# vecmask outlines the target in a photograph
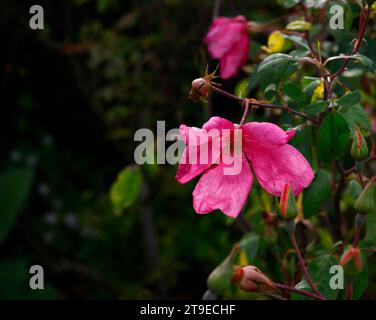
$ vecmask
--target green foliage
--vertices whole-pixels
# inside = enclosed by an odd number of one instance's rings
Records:
[[[323,161],[328,162],[337,158],[345,151],[349,143],[350,135],[350,131],[347,123],[343,116],[339,113],[335,111],[328,114],[325,118],[318,132],[318,152],[320,157]]]
[[[330,286],[330,280],[332,276],[330,272],[330,268],[335,265],[338,265],[338,261],[334,256],[328,255],[324,255],[316,258],[312,260],[308,267],[308,272],[313,282],[320,293],[324,295],[328,299],[335,300],[338,294],[339,289],[332,289]],[[295,286],[296,288],[312,292],[312,290],[309,285],[305,279],[303,279]],[[311,299],[303,296],[299,296],[294,294],[292,299],[299,300],[304,300]]]
[[[320,169],[315,173],[315,178],[311,184],[308,188],[304,190],[303,197],[303,210],[305,218],[310,218],[315,214],[319,212],[323,205],[331,196],[331,174],[324,169]]]
[[[271,55],[264,59],[258,67],[257,72],[261,73],[273,69],[273,70],[284,71],[287,66],[291,66],[295,61],[295,59],[291,56],[287,54],[280,53],[276,53]]]
[[[110,193],[110,198],[112,203],[113,209],[115,213],[119,214],[125,209],[131,206],[137,199],[141,191],[142,183],[143,182],[142,173],[139,167],[126,167],[119,173],[117,178],[111,188]]]
[[[311,23],[303,20],[297,20],[289,23],[286,27],[287,30],[298,31],[306,31],[310,30],[312,26]]]
[[[367,288],[368,284],[369,273],[368,271],[369,267],[367,262],[366,261],[363,269],[362,272],[353,279],[354,288],[353,291],[353,295],[352,299],[355,300],[360,300],[364,293]]]
[[[29,269],[28,265],[25,260],[17,259],[7,260],[0,262],[0,299],[13,299],[18,300],[22,299],[31,300],[42,299],[40,300],[52,299],[56,299],[57,295],[56,291],[50,286],[48,284],[44,284],[44,290],[31,290],[29,287],[29,280],[31,276],[29,273]]]
[[[19,214],[29,194],[32,183],[33,172],[27,169],[14,169],[0,174],[0,215],[1,219],[0,228],[0,242],[5,238],[16,221]]]
[[[300,0],[277,0],[279,4],[283,6],[285,8],[291,8],[300,2],[298,1]]]
[[[319,100],[319,101],[314,102],[305,107],[304,110],[307,114],[314,115],[320,114],[328,109],[328,105],[329,105],[327,101],[323,101]]]

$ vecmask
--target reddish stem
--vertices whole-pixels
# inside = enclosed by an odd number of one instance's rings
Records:
[[[319,292],[313,283],[311,278],[305,265],[305,263],[300,251],[299,247],[296,241],[296,238],[294,234],[293,233],[290,237],[292,243],[295,251],[297,255],[299,262],[300,266],[305,277],[309,285],[313,291],[316,295],[322,297],[321,293]]]
[[[308,291],[300,289],[286,285],[277,283],[275,283],[275,286],[279,289],[283,291],[291,292],[295,293],[319,300],[326,300],[326,298],[320,295],[317,295]]]

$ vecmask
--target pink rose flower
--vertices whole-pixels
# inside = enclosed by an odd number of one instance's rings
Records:
[[[249,37],[247,31],[247,19],[243,16],[238,16],[234,18],[220,17],[215,19],[210,27],[208,32],[204,39],[204,42],[207,46],[209,52],[214,59],[220,60],[220,74],[223,79],[227,79],[237,75],[238,71],[248,60],[249,48]]]
[[[280,197],[286,183],[290,183],[295,196],[296,196],[313,181],[314,174],[310,165],[300,152],[287,143],[295,134],[294,130],[284,131],[275,124],[264,122],[251,122],[243,125],[239,128],[231,122],[223,118],[213,116],[201,129],[180,125],[180,134],[186,145],[176,175],[176,179],[183,184],[202,174],[193,192],[193,205],[196,212],[200,214],[205,214],[217,209],[231,217],[236,217],[244,206],[253,182],[253,176],[247,158],[251,163],[253,170],[260,185],[269,193]],[[228,161],[229,156],[223,152],[226,148],[233,153],[232,158],[236,162],[236,152],[241,164],[240,169],[235,175],[224,174],[226,168],[234,167],[232,162]],[[232,137],[240,130],[241,136],[241,149],[237,148],[232,141],[238,141]],[[197,163],[189,162],[191,154],[197,154]],[[231,139],[225,139],[224,132],[230,132]],[[214,133],[208,140],[208,133],[212,132],[214,128]],[[222,147],[217,149],[213,146],[218,145]],[[208,160],[204,162],[199,161],[204,158]]]

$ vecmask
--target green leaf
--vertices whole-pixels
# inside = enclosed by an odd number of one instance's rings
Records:
[[[264,91],[265,98],[270,101],[272,101],[276,98],[278,97],[278,93],[277,86],[275,83],[272,83],[268,85]]]
[[[309,22],[302,20],[297,20],[289,23],[286,27],[287,30],[298,31],[307,31],[311,29],[312,28],[312,24]]]
[[[306,96],[306,101],[309,103],[311,101],[312,97],[313,94],[318,85],[320,84],[321,80],[318,78],[309,77],[305,77],[302,82],[303,86],[303,92],[304,92]]]
[[[137,199],[140,193],[142,185],[143,180],[142,175],[140,168],[135,166],[124,168],[119,174],[116,180],[113,184],[110,191],[110,197],[114,212],[119,214],[125,209],[131,206]]]
[[[327,101],[326,101],[319,100],[315,102],[310,104],[304,108],[304,110],[307,114],[314,115],[318,114],[327,110],[329,105]]]
[[[376,243],[376,214],[369,214],[368,216],[367,214],[366,230],[366,234],[364,240],[366,242],[372,244]]]
[[[305,3],[308,8],[320,8],[329,0],[305,0]]]
[[[344,107],[350,107],[356,104],[360,103],[361,99],[361,95],[359,91],[356,91],[349,93],[336,100],[336,102],[340,105]]]
[[[296,44],[308,50],[310,50],[308,44],[307,46],[307,42],[301,36],[295,35],[291,35],[283,34],[283,37],[290,40]]]
[[[358,300],[360,299],[367,288],[368,284],[368,264],[369,263],[365,262],[362,272],[354,278],[354,282],[353,295],[352,299],[354,300]]]
[[[264,72],[270,69],[284,69],[286,66],[295,62],[295,59],[291,56],[286,54],[280,53],[275,53],[265,58],[258,67],[257,72]]]
[[[243,237],[239,244],[240,248],[246,252],[248,260],[251,264],[253,262],[258,252],[260,241],[260,236],[253,232],[250,232]]]
[[[365,66],[372,72],[376,72],[376,64],[369,58],[368,57],[358,53],[359,54],[352,55],[351,58],[355,59],[361,63]]]
[[[31,187],[33,174],[31,170],[27,169],[13,169],[0,175],[0,221],[1,219],[0,228],[0,242],[6,237],[14,224],[29,194]]]
[[[346,121],[338,112],[334,111],[327,115],[318,131],[318,153],[320,157],[323,161],[328,162],[335,159],[343,153],[347,147],[349,143],[350,139],[350,130]]]
[[[285,8],[289,9],[290,8],[291,8],[300,2],[298,1],[300,0],[277,0],[278,3]]]
[[[249,83],[249,82],[248,78],[244,78],[246,79],[241,80],[236,86],[234,90],[235,95],[241,98],[246,98],[248,95],[249,87],[248,89]]]
[[[356,104],[349,107],[343,108],[340,109],[339,112],[344,118],[347,122],[349,126],[351,135],[353,136],[355,131],[356,127],[369,131],[371,131],[371,124],[368,116],[364,109],[360,104]]]
[[[320,293],[324,295],[327,299],[331,300],[335,300],[338,294],[338,289],[332,289],[330,286],[330,279],[334,275],[330,273],[330,268],[334,265],[338,265],[338,261],[334,256],[328,255],[323,255],[312,260],[308,267],[308,272],[313,282]],[[296,288],[312,292],[312,290],[304,278],[296,286]],[[296,294],[292,294],[292,299],[297,300],[307,300],[311,298],[301,296]]]
[[[288,83],[282,86],[282,93],[286,95],[291,99],[294,101],[300,102],[306,99],[304,93],[301,88],[297,84],[293,83]]]
[[[303,197],[303,212],[305,218],[309,218],[320,210],[325,201],[327,201],[331,196],[331,175],[327,170],[321,169],[316,172],[314,180],[308,188],[304,190]]]
[[[341,54],[337,56],[331,57],[326,60],[324,64],[326,64],[332,61],[340,59],[354,59],[361,63],[362,64],[372,72],[376,72],[376,64],[369,58],[368,57],[358,53],[359,54],[350,55],[350,56],[342,54]]]

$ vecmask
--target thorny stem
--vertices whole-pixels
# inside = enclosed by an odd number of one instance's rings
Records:
[[[295,288],[287,285],[276,283],[275,282],[275,286],[279,289],[283,291],[285,291],[295,293],[319,300],[326,300],[326,298],[320,295],[315,294],[305,290]]]
[[[292,113],[296,115],[311,121],[312,122],[316,124],[317,120],[314,118],[302,112],[300,112],[289,107],[282,106],[262,103],[254,99],[245,98],[241,98],[232,94],[229,93],[215,86],[211,85],[211,90],[214,92],[226,97],[239,103],[244,106],[246,105],[246,101],[248,101],[249,106],[254,106],[262,108],[278,109],[285,110],[290,113]]]
[[[305,265],[305,263],[300,251],[299,247],[297,243],[296,238],[294,233],[293,233],[289,235],[293,246],[298,258],[299,262],[301,268],[305,278],[311,288],[316,295],[322,297],[322,296],[313,283],[311,278]]]

